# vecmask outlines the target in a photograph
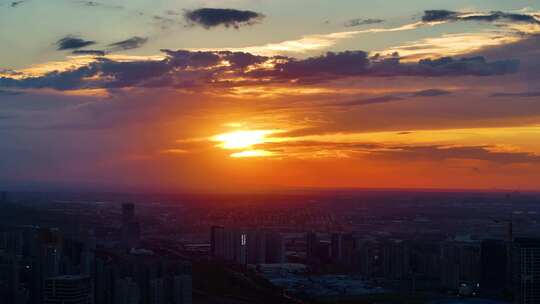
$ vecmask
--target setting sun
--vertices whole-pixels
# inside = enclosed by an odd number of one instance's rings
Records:
[[[224,149],[242,149],[251,147],[258,144],[261,144],[268,141],[266,136],[278,132],[274,130],[251,130],[249,131],[236,131],[222,134],[214,136],[211,140],[219,142],[218,146]]]

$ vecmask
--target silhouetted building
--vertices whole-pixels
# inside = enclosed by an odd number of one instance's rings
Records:
[[[251,231],[247,233],[247,264],[259,264],[266,263],[266,242],[267,244],[266,234],[264,231],[260,231],[254,230],[256,231]]]
[[[286,262],[285,253],[285,243],[283,237],[280,233],[276,232],[267,232],[266,235],[266,259],[265,263],[282,263]]]
[[[73,276],[67,275],[65,276],[60,276],[46,279],[45,284],[45,293],[44,304],[92,304],[91,289],[91,282],[89,277],[83,276]]]
[[[2,191],[1,193],[0,191],[0,204],[3,203],[7,203],[8,201],[8,195],[6,191]]]
[[[512,254],[513,262],[514,292],[515,302],[522,304],[535,304],[540,303],[540,239],[535,239],[519,238],[514,240],[514,244]]]
[[[331,236],[331,259],[333,263],[346,266],[350,266],[352,264],[353,256],[355,248],[355,240],[352,234],[348,233],[347,234],[339,233],[333,233]]]
[[[223,259],[225,256],[225,231],[224,227],[218,226],[215,226],[211,227],[211,234],[210,238],[211,242],[211,255],[214,257]]]
[[[165,304],[166,297],[165,294],[165,284],[164,279],[160,277],[161,278],[155,278],[150,280],[150,302],[148,303],[155,304]]]
[[[450,241],[441,244],[441,282],[445,288],[452,289],[458,289],[461,283],[466,283],[471,286],[476,285],[480,279],[480,244],[477,242],[460,242]]]
[[[134,248],[139,246],[140,240],[140,226],[139,222],[135,219],[135,209],[134,204],[130,203],[124,203],[122,206],[122,226],[121,237],[122,245],[126,248]]]
[[[307,233],[306,234],[306,260],[310,263],[317,262],[319,259],[318,255],[319,245],[319,241],[316,233],[314,232],[309,232]]]
[[[176,275],[173,279],[173,304],[192,304],[192,277],[189,275]]]
[[[414,274],[423,278],[430,281],[434,282],[434,285],[439,282],[441,266],[440,264],[441,248],[440,244],[438,242],[428,241],[416,241],[412,245],[411,270]]]
[[[124,225],[131,222],[135,220],[135,207],[133,203],[126,203],[122,204],[122,224]]]
[[[333,233],[331,236],[331,256],[332,262],[336,264],[339,263],[342,257],[342,246],[343,238],[341,233]]]
[[[375,277],[380,271],[380,263],[381,259],[380,256],[379,247],[377,243],[373,241],[369,240],[359,240],[357,243],[357,247],[354,262],[355,260],[354,266],[356,271],[358,271],[362,276],[370,278]]]
[[[130,277],[125,278],[116,280],[115,285],[114,291],[115,297],[114,304],[140,304],[140,292],[136,282]]]
[[[385,278],[392,279],[403,279],[407,277],[410,273],[410,246],[405,242],[401,240],[391,240],[393,241],[388,241],[383,244],[382,257],[383,274]]]
[[[21,303],[25,303],[26,295],[25,291],[21,289],[19,272],[20,270],[19,259],[14,255],[0,254],[0,298],[2,303],[15,303],[13,304]]]
[[[481,266],[480,287],[482,291],[492,293],[499,293],[504,291],[507,286],[509,274],[508,269],[508,243],[501,240],[484,240],[481,244]]]

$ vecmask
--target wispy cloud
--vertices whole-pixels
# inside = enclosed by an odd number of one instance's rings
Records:
[[[422,21],[391,28],[375,28],[362,30],[335,32],[334,33],[306,35],[298,39],[266,44],[257,46],[252,46],[237,48],[224,48],[225,50],[250,52],[251,53],[270,56],[290,53],[303,54],[308,52],[327,49],[343,40],[352,38],[358,35],[373,33],[396,32],[416,29],[425,25]]]
[[[366,19],[360,18],[356,18],[346,21],[344,24],[345,27],[353,27],[366,25],[370,25],[377,24],[385,22],[385,20],[384,19],[370,18]]]
[[[148,40],[148,38],[136,36],[135,36],[128,39],[112,43],[108,45],[111,49],[112,50],[129,50],[139,48],[146,44]]]
[[[56,42],[58,51],[59,50],[70,50],[77,49],[92,45],[96,43],[95,41],[90,40],[86,40],[76,36],[75,36],[70,35],[60,39]]]
[[[440,37],[433,37],[427,38],[417,41],[408,42],[402,45],[375,52],[385,55],[389,55],[394,53],[398,53],[406,60],[417,60],[423,58],[433,57],[456,56],[479,51],[487,48],[515,43],[523,39],[523,36],[515,34],[502,35],[498,32],[489,32],[470,33],[446,34]]]

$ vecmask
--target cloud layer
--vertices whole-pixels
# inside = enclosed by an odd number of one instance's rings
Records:
[[[200,87],[229,87],[276,83],[320,83],[341,78],[357,76],[370,77],[432,77],[485,76],[501,75],[515,73],[519,66],[519,60],[509,60],[487,61],[484,57],[424,59],[413,63],[402,63],[397,55],[390,57],[369,57],[368,53],[361,51],[349,51],[337,53],[330,52],[322,56],[300,59],[279,56],[273,57],[259,56],[244,52],[212,51],[201,51],[195,52],[182,50],[176,51],[164,50],[165,58],[161,60],[116,61],[108,58],[101,58],[75,69],[59,72],[50,72],[40,76],[11,78],[7,76],[0,78],[0,87],[31,88],[50,88],[62,90],[70,90],[104,88],[145,87],[169,87],[193,89]],[[435,94],[440,92],[427,92],[424,94]]]

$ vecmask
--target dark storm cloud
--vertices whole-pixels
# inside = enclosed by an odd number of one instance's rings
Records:
[[[464,13],[446,10],[426,10],[422,18],[422,22],[433,22],[456,21],[475,21],[486,22],[505,21],[521,23],[540,24],[540,20],[536,19],[534,16],[526,14],[510,13],[499,11],[494,11],[485,14],[481,13],[476,14],[468,13]]]
[[[366,19],[358,18],[353,19],[349,20],[343,24],[346,27],[352,27],[365,25],[369,25],[382,23],[386,20],[380,19],[376,19],[372,18]]]
[[[105,56],[106,52],[102,50],[75,50],[71,53],[77,55],[86,55],[101,56]]]
[[[148,40],[148,38],[147,38],[135,36],[128,39],[109,44],[109,48],[110,47],[114,50],[126,50],[135,49],[143,46]]]
[[[59,39],[56,43],[58,51],[59,50],[69,50],[82,48],[96,43],[95,41],[87,40],[85,40],[79,37],[75,36],[67,36],[61,39]]]
[[[516,72],[520,61],[512,60],[487,61],[484,57],[463,58],[457,59],[446,57],[432,60],[428,59],[413,63],[402,63],[398,56],[384,59],[369,57],[367,53],[362,51],[350,51],[338,53],[328,53],[321,56],[298,60],[286,57],[264,57],[242,52],[218,51],[209,51],[163,50],[166,56],[163,60],[115,61],[110,59],[102,58],[76,69],[51,72],[38,77],[16,78],[9,76],[0,78],[0,87],[29,88],[50,88],[62,90],[89,88],[156,87],[188,88],[221,87],[228,87],[277,83],[315,84],[347,77],[361,76],[366,77],[448,77],[471,76],[489,76],[502,75]],[[421,92],[417,92],[415,96],[440,96],[446,93],[439,90],[428,90]],[[387,96],[381,99],[364,100],[360,103],[386,102],[396,98]],[[258,67],[257,63],[278,62],[272,67]],[[230,77],[243,79],[235,82],[229,81]]]
[[[199,25],[208,29],[219,26],[232,27],[237,28],[248,25],[252,25],[264,18],[264,15],[253,11],[245,10],[210,8],[201,8],[194,10],[187,10],[184,15],[187,22],[191,25]]]

